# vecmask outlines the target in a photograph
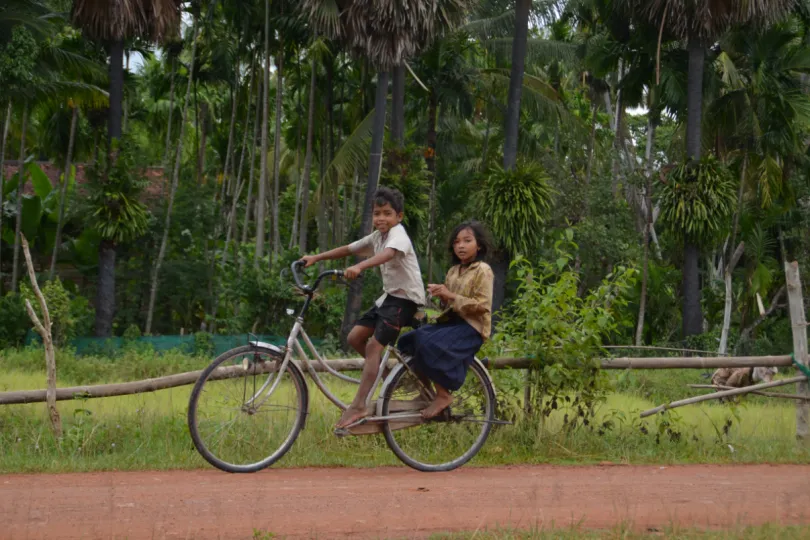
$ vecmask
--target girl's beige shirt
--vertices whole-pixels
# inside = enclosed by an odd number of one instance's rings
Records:
[[[456,294],[456,298],[438,318],[439,320],[451,310],[455,312],[480,333],[485,341],[490,337],[491,329],[491,310],[493,293],[494,275],[492,269],[486,262],[473,262],[462,274],[460,265],[453,266],[448,272],[445,281],[445,285],[448,290]]]

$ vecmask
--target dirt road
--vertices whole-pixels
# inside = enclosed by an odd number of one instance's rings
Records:
[[[252,538],[255,530],[273,533],[279,537],[331,537],[420,538],[435,532],[501,527],[532,528],[564,527],[576,523],[588,528],[608,528],[624,522],[640,529],[663,528],[674,524],[703,527],[728,527],[769,522],[789,524],[810,523],[810,466],[531,466],[496,468],[465,468],[446,474],[424,474],[404,468],[358,469],[271,469],[250,475],[231,475],[213,470],[191,471],[0,476],[0,539],[89,538]]]

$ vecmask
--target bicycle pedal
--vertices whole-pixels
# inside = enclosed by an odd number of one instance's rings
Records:
[[[334,431],[334,435],[338,437],[339,438],[343,438],[348,436],[352,434],[351,433],[348,429],[349,428],[335,428]]]

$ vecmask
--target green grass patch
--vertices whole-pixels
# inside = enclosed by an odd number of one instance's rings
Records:
[[[523,530],[507,529],[480,530],[460,533],[441,533],[430,536],[430,540],[593,540],[642,540],[664,538],[671,540],[797,540],[810,537],[810,526],[788,526],[776,524],[767,524],[762,526],[736,527],[725,530],[716,530],[676,527],[668,527],[662,530],[639,532],[625,525],[606,530],[589,530],[580,528]]]
[[[586,464],[606,461],[620,463],[810,463],[810,449],[795,442],[795,404],[761,398],[748,398],[735,405],[714,402],[687,407],[641,421],[639,411],[695,393],[684,386],[688,382],[702,382],[698,371],[672,370],[659,372],[633,373],[617,381],[617,391],[600,404],[586,426],[573,430],[566,426],[565,415],[574,413],[561,408],[540,421],[521,420],[511,426],[496,426],[482,451],[468,466],[544,463]],[[151,393],[90,400],[60,401],[58,405],[64,424],[64,439],[58,443],[51,433],[44,404],[0,406],[0,472],[15,472],[167,469],[208,467],[193,447],[185,422],[190,386]],[[310,412],[306,427],[289,453],[275,466],[351,466],[368,467],[400,464],[379,435],[337,439],[331,431],[339,411],[310,383]],[[114,382],[202,368],[208,360],[180,355],[133,355],[128,366],[123,358],[113,362],[60,353],[59,386],[101,381]],[[35,350],[7,353],[0,364],[0,391],[42,388],[46,377],[31,358],[42,353]],[[326,377],[327,381],[345,401],[351,399],[355,386]],[[496,388],[507,388],[519,374],[495,371]]]

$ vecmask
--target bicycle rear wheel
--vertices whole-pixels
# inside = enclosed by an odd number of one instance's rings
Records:
[[[407,427],[408,423],[386,422],[383,429],[387,444],[400,460],[415,469],[426,472],[440,472],[452,470],[466,463],[476,455],[488,438],[495,415],[495,393],[488,375],[483,367],[477,362],[473,362],[469,367],[463,386],[453,394],[453,403],[439,417]],[[384,393],[381,413],[385,416],[404,410],[415,413],[427,406],[428,401],[422,385],[412,370],[402,366]],[[408,366],[413,366],[413,360],[408,360]]]
[[[195,447],[208,462],[226,472],[255,472],[273,464],[289,450],[303,427],[308,405],[308,391],[302,374],[292,362],[281,372],[275,372],[281,365],[283,358],[278,351],[263,347],[243,346],[224,353],[206,368],[194,386],[190,398],[188,412],[188,426]]]

